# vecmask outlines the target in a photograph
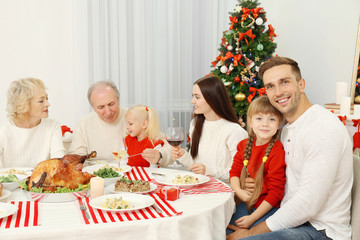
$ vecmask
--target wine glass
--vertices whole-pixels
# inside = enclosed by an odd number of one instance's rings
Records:
[[[184,129],[181,127],[168,127],[166,131],[166,138],[169,144],[174,147],[179,146],[184,140]]]
[[[181,127],[168,127],[166,131],[166,139],[171,146],[176,147],[180,145],[184,140],[185,136],[184,133],[184,129]],[[178,168],[183,166],[179,161],[175,160],[173,164],[168,167],[171,167]]]

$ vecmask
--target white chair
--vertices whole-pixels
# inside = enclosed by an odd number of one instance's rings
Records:
[[[353,157],[353,165],[354,177],[352,191],[352,199],[351,216],[352,236],[352,240],[360,240],[360,158],[357,150],[355,153]]]

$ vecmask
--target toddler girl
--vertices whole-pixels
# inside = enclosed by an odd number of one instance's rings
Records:
[[[125,138],[125,142],[127,153],[130,156],[137,154],[139,155],[128,158],[127,164],[131,166],[152,167],[158,167],[156,163],[151,163],[144,159],[141,154],[144,150],[148,148],[157,149],[163,146],[164,142],[159,138],[160,132],[160,125],[157,113],[153,108],[142,105],[137,105],[130,108],[125,115],[126,127],[128,134],[129,135]]]
[[[247,117],[249,137],[238,144],[237,149],[230,172],[230,183],[237,197],[241,202],[237,207],[230,223],[242,228],[249,228],[264,220],[273,214],[280,206],[280,202],[283,197],[286,178],[285,177],[285,155],[283,147],[278,137],[283,118],[282,114],[271,105],[267,96],[261,96],[254,100],[250,105],[247,113]],[[248,177],[255,179],[255,187],[252,193],[244,190],[245,179]],[[227,232],[229,235],[229,228]]]

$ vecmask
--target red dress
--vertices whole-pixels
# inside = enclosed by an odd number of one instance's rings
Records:
[[[153,142],[152,143],[148,137],[147,137],[140,141],[137,140],[137,137],[131,137],[129,134],[125,139],[125,143],[127,147],[127,152],[129,156],[132,155],[136,154],[141,153],[147,148],[152,148],[152,149],[159,145],[163,146],[164,144],[165,143],[161,140],[153,140]],[[149,167],[150,163],[144,159],[141,155],[137,155],[139,156],[130,157],[127,164],[130,166]]]
[[[261,194],[258,199],[254,206],[256,208],[265,200],[269,203],[274,207],[280,207],[280,203],[283,197],[286,179],[285,172],[286,168],[285,159],[285,154],[282,143],[278,140],[277,140],[274,145],[265,164],[264,169],[264,180]],[[268,143],[264,145],[259,146],[255,146],[256,138],[253,145],[251,156],[247,166],[250,176],[255,179],[257,170],[262,162]],[[233,163],[230,172],[230,179],[235,176],[240,178],[241,171],[243,167],[244,156],[244,152],[246,145],[247,139],[243,139],[238,145],[237,148],[237,152],[234,157]]]

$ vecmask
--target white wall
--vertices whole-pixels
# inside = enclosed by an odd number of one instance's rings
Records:
[[[74,125],[79,117],[89,109],[86,99],[86,89],[76,88],[78,83],[83,80],[78,76],[81,69],[77,55],[79,48],[73,38],[73,30],[78,26],[73,24],[73,4],[71,0],[0,0],[0,27],[1,31],[0,40],[0,120],[1,123],[7,119],[5,111],[6,107],[6,96],[8,87],[11,81],[25,77],[35,77],[43,80],[48,90],[49,99],[51,106],[49,110],[51,118],[57,119],[61,124]],[[79,104],[83,106],[80,109]]]
[[[78,119],[90,109],[86,99],[86,93],[87,89],[81,86],[86,85],[88,80],[87,63],[87,33],[85,28],[87,19],[85,0],[0,0],[0,120],[0,124],[6,120],[5,106],[7,89],[11,81],[23,77],[36,77],[42,79],[47,87],[51,105],[50,112],[50,117],[56,119],[62,124],[74,127]],[[335,101],[335,82],[340,81],[346,81],[350,86],[353,64],[357,26],[360,9],[360,0],[345,0],[341,2],[333,0],[306,0],[300,1],[278,0],[265,0],[261,5],[267,13],[268,23],[273,25],[278,36],[275,41],[278,45],[277,51],[278,55],[292,57],[299,62],[304,77],[307,81],[306,92],[312,102],[322,104]],[[233,10],[237,1],[233,0],[234,5],[224,12],[225,31],[228,27],[228,12]],[[208,51],[217,51],[215,48]]]

